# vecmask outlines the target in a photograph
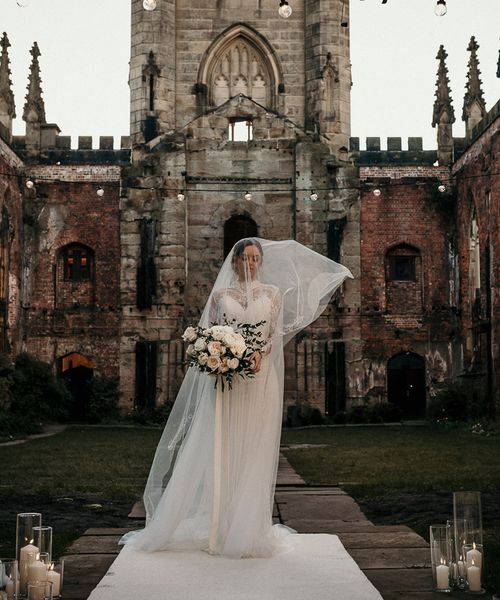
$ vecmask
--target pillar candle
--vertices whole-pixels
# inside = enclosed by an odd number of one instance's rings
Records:
[[[462,557],[460,557],[460,559],[458,562],[458,573],[460,577],[465,578],[466,576],[466,565],[464,561],[463,562]]]
[[[469,585],[469,590],[473,592],[477,592],[481,591],[481,569],[473,564],[467,568],[467,577]]]
[[[20,593],[26,593],[26,589],[28,572],[28,566],[32,561],[36,560],[36,557],[39,553],[39,548],[31,544],[28,544],[20,549],[19,569],[20,571]]]
[[[28,583],[42,582],[47,580],[47,572],[46,565],[39,560],[35,560],[28,565],[28,576],[27,574]]]
[[[481,552],[477,549],[475,544],[473,544],[473,548],[467,552],[466,556],[467,568],[471,567],[473,563],[477,567],[481,570],[482,562],[482,557]]]
[[[437,589],[445,589],[449,588],[449,566],[441,564],[436,567],[436,585]]]
[[[60,594],[60,590],[61,578],[60,574],[52,569],[47,570],[47,580],[53,584],[52,590],[53,596],[59,596]]]
[[[15,582],[11,579],[5,584],[6,600],[13,600],[14,598]]]

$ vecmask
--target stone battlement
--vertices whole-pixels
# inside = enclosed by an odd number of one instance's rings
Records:
[[[113,136],[99,136],[99,148],[93,148],[93,140],[92,136],[78,136],[78,143],[77,150],[122,150],[131,148],[130,136],[121,136],[120,141],[120,147],[115,147]],[[71,136],[64,136],[56,135],[51,139],[44,140],[42,135],[42,150],[52,150],[56,149],[63,150],[71,150]],[[19,150],[25,149],[26,145],[26,136],[13,136],[12,143],[14,149]]]

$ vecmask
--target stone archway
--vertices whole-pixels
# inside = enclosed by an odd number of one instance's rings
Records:
[[[77,352],[73,352],[64,356],[59,359],[59,371],[67,386],[72,396],[72,400],[69,418],[73,421],[86,421],[88,417],[90,394],[91,389],[90,385],[96,365],[93,360]]]
[[[409,351],[397,354],[389,359],[387,367],[387,394],[389,402],[396,405],[402,410],[404,419],[421,419],[425,417],[426,407],[426,389],[425,362],[424,358],[417,354]]]

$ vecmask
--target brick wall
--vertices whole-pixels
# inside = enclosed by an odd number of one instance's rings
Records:
[[[26,349],[42,359],[55,364],[57,359],[73,351],[82,353],[95,361],[97,373],[113,376],[118,376],[120,302],[119,293],[120,271],[119,204],[119,181],[116,169],[111,167],[82,167],[76,168],[39,167],[31,169],[30,176],[35,183],[35,191],[27,201],[27,209],[30,216],[26,230],[25,258],[28,266],[27,293]],[[69,244],[78,244],[92,250],[93,263],[89,281],[75,282],[64,280],[61,250]],[[104,187],[104,195],[100,198],[96,193],[98,185]]]

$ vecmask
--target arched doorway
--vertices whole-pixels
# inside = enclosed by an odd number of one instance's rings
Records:
[[[388,401],[401,408],[404,419],[419,419],[425,417],[426,403],[425,370],[425,360],[420,356],[412,352],[404,352],[396,355],[389,359],[387,371],[388,385],[387,384]]]
[[[61,358],[59,367],[60,373],[65,381],[73,399],[71,405],[69,418],[73,421],[86,421],[88,417],[91,386],[90,383],[92,379],[94,370],[96,366],[92,360],[79,353],[73,352]]]
[[[228,255],[235,243],[244,238],[251,237],[258,237],[258,230],[257,225],[253,219],[245,215],[234,215],[227,220],[224,225],[224,258]]]

